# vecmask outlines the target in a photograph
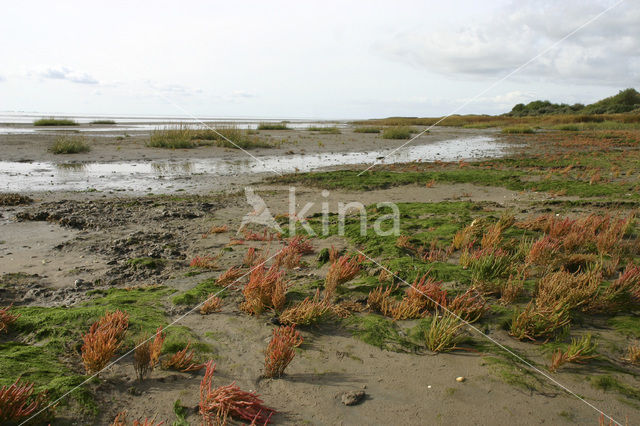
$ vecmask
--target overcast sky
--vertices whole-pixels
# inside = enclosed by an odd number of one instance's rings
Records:
[[[508,1],[268,1],[31,1],[4,1],[0,17],[0,111],[21,111],[111,114],[193,115],[215,117],[330,118],[364,118],[396,115],[435,116],[448,114],[618,0]],[[640,0],[626,0],[460,111],[464,113],[499,113],[508,111],[516,103],[539,99],[572,103],[589,103],[628,87],[640,88]]]

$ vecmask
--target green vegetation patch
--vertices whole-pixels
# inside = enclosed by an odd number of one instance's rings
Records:
[[[143,257],[139,258],[135,258],[127,260],[127,263],[131,266],[137,269],[143,268],[150,269],[160,269],[166,264],[166,260],[160,258]]]
[[[75,136],[64,135],[57,137],[50,150],[53,154],[73,154],[78,153],[89,152],[91,148],[87,143],[86,137],[82,136]]]
[[[308,131],[319,132],[323,134],[341,134],[341,130],[334,126],[311,126],[307,128]]]
[[[375,134],[379,134],[381,130],[380,129],[379,127],[362,126],[360,127],[356,127],[353,131],[356,133],[364,133]]]
[[[198,284],[193,288],[177,295],[173,297],[172,302],[177,305],[194,305],[205,300],[208,295],[213,293],[218,295],[218,297],[225,297],[225,292],[223,291],[223,287],[219,286],[214,278],[210,278]]]
[[[273,123],[263,122],[258,125],[257,129],[260,130],[290,130],[290,129],[285,122],[279,123]]]
[[[73,120],[69,119],[44,118],[43,118],[33,121],[33,126],[74,126],[79,124]]]
[[[382,135],[383,139],[410,139],[412,132],[412,128],[404,126],[395,126],[393,127],[388,127],[383,130]]]

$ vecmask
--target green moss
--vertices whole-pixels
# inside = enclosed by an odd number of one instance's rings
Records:
[[[194,305],[205,300],[208,295],[212,293],[216,294],[217,292],[219,297],[225,297],[225,292],[223,291],[223,287],[219,286],[214,278],[210,278],[198,284],[193,288],[177,295],[173,297],[172,302],[178,305]]]
[[[127,263],[131,266],[137,269],[141,268],[154,269],[158,269],[164,266],[166,262],[164,259],[147,257],[143,257],[139,258],[128,259]]]
[[[48,345],[35,346],[17,342],[5,342],[0,344],[0,385],[11,385],[18,377],[24,382],[34,382],[36,386],[36,392],[46,391],[50,400],[60,397],[82,383],[87,377],[80,375],[71,370],[63,363],[57,350],[52,351]],[[71,396],[84,410],[95,411],[96,407],[90,392],[83,386],[71,392]]]
[[[627,315],[621,315],[609,319],[608,323],[612,327],[617,331],[626,335],[630,335],[640,339],[640,317]]]
[[[515,170],[468,168],[428,172],[401,172],[379,171],[365,173],[360,176],[358,171],[339,171],[310,173],[273,178],[272,182],[287,183],[296,183],[330,189],[336,189],[341,188],[360,191],[389,188],[398,186],[414,184],[422,186],[433,180],[437,182],[464,183],[495,187],[503,187],[514,191],[533,190],[545,192],[554,191],[562,191],[571,196],[590,197],[609,196],[613,197],[640,198],[639,194],[634,193],[633,189],[613,183],[597,183],[591,184],[587,181],[579,180],[568,177],[531,181],[530,177],[538,174],[541,178],[543,173],[527,172]],[[506,160],[502,162],[496,160],[488,164],[501,164],[508,167]],[[519,164],[517,168],[522,168],[525,164]],[[559,163],[550,167],[560,167]]]
[[[527,369],[512,360],[501,357],[488,356],[483,358],[483,359],[492,371],[506,383],[530,392],[538,392],[543,384],[542,380]]]
[[[19,377],[26,380],[35,382],[39,390],[47,390],[52,397],[60,396],[82,382],[87,377],[76,373],[69,366],[69,359],[80,365],[80,354],[81,336],[106,310],[113,311],[117,309],[126,310],[130,316],[129,328],[124,347],[132,347],[137,337],[145,333],[150,334],[158,327],[167,324],[162,304],[165,297],[174,290],[164,287],[129,289],[117,289],[90,292],[97,298],[73,307],[14,307],[15,312],[21,314],[12,327],[18,341],[0,344],[0,384],[7,384]],[[74,399],[86,409],[92,410],[96,409],[89,391],[84,387],[73,392]]]
[[[616,392],[628,398],[637,400],[640,399],[640,390],[623,383],[612,376],[608,375],[604,375],[602,376],[587,376],[588,379],[593,387],[601,390],[605,392],[612,391]]]
[[[354,315],[344,320],[344,323],[352,334],[366,343],[377,347],[384,350],[398,350],[406,348],[408,343],[405,339],[400,336],[396,323],[389,319],[375,314],[368,314],[364,315]]]

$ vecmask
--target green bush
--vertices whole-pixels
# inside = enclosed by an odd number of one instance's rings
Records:
[[[51,146],[50,151],[55,154],[72,154],[86,152],[90,151],[90,146],[86,142],[86,138],[83,136],[72,136],[65,135],[57,137],[53,145]]]
[[[356,127],[353,131],[356,133],[373,133],[377,134],[380,133],[380,128],[376,127]]]
[[[502,133],[507,134],[527,134],[534,133],[534,129],[530,127],[522,126],[515,126],[511,127],[505,127],[502,129]]]
[[[284,122],[280,123],[269,123],[263,122],[258,125],[258,130],[290,130],[290,129]]]
[[[67,119],[44,118],[34,121],[33,124],[35,126],[72,126],[79,124],[73,120]]]
[[[382,137],[385,139],[409,139],[411,136],[412,130],[410,127],[400,126],[394,127],[388,127],[383,130]]]

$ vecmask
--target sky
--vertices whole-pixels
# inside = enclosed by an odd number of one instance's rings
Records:
[[[350,119],[395,116],[441,116],[453,113],[504,113],[517,103],[540,99],[570,103],[590,103],[629,87],[640,89],[640,0],[528,1],[482,1],[454,0],[446,2],[418,1],[161,1],[25,1],[4,3],[0,19],[0,111],[13,111],[86,114],[171,115],[205,117]],[[612,5],[611,9],[561,42],[557,42]],[[508,74],[531,61],[512,75]]]

